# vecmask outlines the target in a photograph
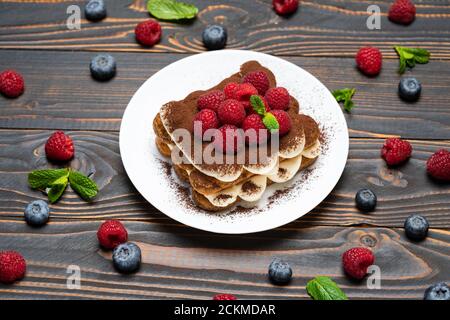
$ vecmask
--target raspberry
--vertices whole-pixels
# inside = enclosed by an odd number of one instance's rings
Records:
[[[240,102],[234,99],[228,99],[221,103],[218,110],[218,116],[221,123],[225,124],[229,124],[237,126],[241,125],[246,115],[244,107]]]
[[[250,72],[245,75],[242,80],[242,83],[249,83],[253,85],[257,90],[260,95],[264,95],[269,88],[269,80],[266,73],[262,71],[253,71],[255,72]]]
[[[247,111],[250,106],[250,104],[249,100],[252,95],[257,95],[258,93],[257,89],[251,84],[249,83],[241,83],[243,84],[239,84],[234,93],[234,98],[241,102],[244,106]]]
[[[396,0],[391,6],[389,10],[388,17],[390,21],[397,23],[406,25],[411,23],[415,20],[416,9],[414,4],[409,0]]]
[[[411,156],[412,150],[412,146],[408,141],[397,138],[387,138],[381,150],[381,156],[386,162],[390,166],[397,165],[407,160]]]
[[[0,282],[2,283],[9,284],[21,279],[24,277],[26,270],[26,262],[22,255],[15,251],[2,251],[0,254]]]
[[[71,159],[74,155],[74,148],[72,139],[62,131],[57,131],[51,135],[47,141],[45,145],[45,149],[46,155],[49,160],[58,161],[67,161]]]
[[[270,112],[274,115],[277,120],[279,125],[279,129],[278,134],[279,132],[280,137],[286,135],[289,131],[290,130],[292,125],[290,117],[288,113],[282,110],[273,110]]]
[[[450,181],[450,152],[445,149],[441,149],[436,152],[428,159],[427,164],[427,172],[433,177],[440,180],[446,181]]]
[[[378,48],[370,47],[362,47],[358,52],[355,59],[357,66],[363,73],[369,76],[374,76],[379,74],[381,70],[382,66],[382,54]]]
[[[285,110],[289,107],[290,101],[290,97],[289,93],[285,88],[281,87],[275,87],[277,88],[273,88],[269,89],[265,95],[265,98],[269,105],[271,109]]]
[[[367,268],[374,263],[374,256],[371,250],[363,247],[355,247],[344,252],[342,259],[343,267],[346,274],[353,278],[358,279],[362,279],[367,273]]]
[[[267,130],[263,122],[261,117],[257,114],[251,114],[245,118],[242,125],[245,135],[246,142],[250,144],[250,145],[262,143],[268,139],[268,135]],[[250,131],[254,130],[255,132]]]
[[[221,102],[225,101],[225,95],[222,91],[218,90],[213,90],[212,92],[206,93],[202,95],[198,98],[197,105],[199,109],[210,109],[216,112]]]
[[[217,130],[214,139],[214,145],[217,150],[223,153],[233,153],[241,149],[243,142],[243,137],[242,130],[233,125],[225,124]]]
[[[224,88],[224,92],[226,99],[230,99],[235,98],[235,91],[237,88],[239,84],[234,82],[229,82]]]
[[[213,110],[207,109],[203,109],[195,115],[194,120],[194,133],[197,137],[201,138],[202,138],[206,130],[211,129],[217,129],[219,126],[219,121],[216,114]],[[195,122],[198,122],[197,121],[201,123],[201,137],[199,135],[196,131],[195,128]]]
[[[135,29],[135,36],[137,41],[141,44],[145,46],[152,46],[160,41],[161,35],[161,27],[159,23],[155,20],[149,19],[138,24]]]
[[[0,92],[6,96],[11,98],[15,98],[21,95],[24,91],[24,79],[20,74],[13,70],[4,70],[0,75]]]
[[[299,0],[273,0],[272,3],[274,9],[277,14],[282,15],[286,15],[294,13],[297,9],[299,4]]]
[[[128,238],[128,234],[126,229],[120,221],[114,220],[108,220],[102,223],[97,232],[97,237],[100,244],[103,248],[108,249],[113,249],[120,244],[127,242]]]
[[[237,300],[237,299],[234,295],[230,294],[218,294],[213,297],[213,300]]]
[[[271,111],[270,110],[269,104],[267,103],[266,99],[262,96],[258,95],[259,98],[263,101],[266,113],[267,112]],[[250,103],[249,106],[246,110],[248,114],[257,114],[256,112],[251,105]]]

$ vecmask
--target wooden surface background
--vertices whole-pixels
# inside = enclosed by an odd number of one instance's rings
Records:
[[[332,276],[351,298],[373,299],[392,298],[421,299],[427,286],[440,281],[450,282],[450,186],[428,179],[424,169],[427,158],[439,148],[450,148],[450,1],[417,1],[417,20],[407,28],[387,21],[386,13],[391,1],[377,1],[382,11],[381,30],[370,31],[366,27],[368,1],[328,0],[302,1],[299,11],[289,18],[278,17],[273,11],[269,0],[189,0],[201,10],[196,21],[181,24],[162,22],[163,40],[153,48],[144,48],[135,43],[133,31],[136,24],[149,17],[143,0],[107,1],[108,17],[98,24],[82,20],[81,30],[68,30],[65,25],[67,7],[72,4],[84,5],[85,1],[30,1],[0,0],[0,70],[12,68],[22,72],[26,82],[26,92],[18,99],[0,98],[0,250],[11,249],[20,251],[29,262],[26,279],[11,286],[0,285],[0,299],[23,298],[159,298],[188,298],[209,299],[216,293],[229,292],[241,298],[308,298],[305,288],[306,282],[318,274]],[[146,79],[165,66],[190,54],[202,51],[201,31],[209,23],[223,23],[229,30],[228,48],[255,50],[281,56],[312,73],[331,90],[344,87],[356,87],[354,101],[358,107],[346,115],[351,137],[349,159],[341,180],[327,199],[303,218],[275,230],[251,235],[229,236],[206,233],[179,224],[155,209],[138,194],[126,176],[120,158],[118,140],[121,117],[130,97]],[[77,153],[70,166],[87,173],[92,171],[101,191],[93,203],[82,202],[69,188],[58,203],[52,206],[51,222],[43,228],[31,228],[23,222],[23,209],[29,201],[45,197],[27,186],[27,172],[48,166],[43,147],[48,136],[56,129],[66,130],[74,139]],[[144,262],[140,272],[131,276],[121,276],[113,270],[108,252],[99,249],[95,233],[101,221],[111,218],[121,219],[129,230],[130,238],[142,247]],[[427,65],[420,65],[408,73],[418,78],[423,83],[423,93],[419,103],[405,103],[397,97],[398,65],[393,45],[415,46],[429,49],[433,60]],[[364,283],[351,282],[342,273],[339,256],[348,248],[359,245],[371,247],[382,272],[382,288],[370,291]],[[378,153],[386,136],[399,136],[410,139],[414,149],[413,158],[403,167],[388,169]],[[384,58],[383,72],[377,78],[366,78],[355,69],[353,57],[359,46],[374,44],[382,50]],[[118,62],[118,74],[111,82],[99,83],[90,78],[88,67],[93,51],[111,51]],[[267,280],[266,269],[273,257],[283,257],[293,265],[295,279],[290,286],[274,287]],[[429,219],[431,226],[429,238],[416,244],[405,238],[402,226],[405,218],[412,213],[421,213]],[[370,187],[378,194],[378,210],[369,214],[361,213],[354,208],[354,193],[362,187]],[[79,265],[82,271],[81,290],[71,290],[66,287],[68,265]]]

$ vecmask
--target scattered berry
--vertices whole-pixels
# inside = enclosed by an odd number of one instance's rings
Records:
[[[286,111],[280,110],[273,110],[269,113],[271,113],[274,115],[277,120],[279,125],[279,129],[278,134],[279,132],[280,137],[286,135],[290,130],[292,125],[291,120],[289,115]]]
[[[365,74],[369,76],[374,76],[379,74],[381,70],[382,66],[382,54],[378,48],[370,47],[362,47],[358,52],[356,56],[356,63],[358,68]]]
[[[41,226],[47,223],[49,219],[49,208],[47,202],[46,202],[42,200],[37,200],[30,202],[26,207],[24,213],[25,220],[29,225],[36,226]]]
[[[450,300],[450,288],[446,285],[447,284],[442,282],[433,285],[427,288],[424,294],[424,300]]]
[[[203,32],[202,34],[202,38],[204,46],[209,50],[217,50],[222,49],[226,46],[227,38],[227,31],[223,26],[219,25],[211,25],[207,27],[206,27]]]
[[[15,98],[21,95],[24,91],[24,79],[20,74],[13,70],[4,70],[0,75],[0,93],[10,98]]]
[[[100,81],[105,81],[109,80],[115,76],[116,72],[116,62],[113,56],[106,54],[99,54],[92,59],[90,65],[90,71],[93,78]]]
[[[114,267],[121,273],[131,273],[136,271],[139,269],[141,262],[141,250],[136,244],[129,242],[118,245],[113,251],[112,258]]]
[[[255,72],[250,72],[245,75],[242,80],[243,83],[249,83],[253,85],[257,90],[259,94],[264,96],[266,92],[269,88],[269,80],[266,73],[262,71],[253,71]]]
[[[411,215],[405,220],[404,227],[406,236],[410,239],[415,241],[419,241],[425,239],[428,233],[429,224],[426,218],[422,216],[418,215]]]
[[[268,271],[269,279],[275,284],[285,284],[289,282],[292,278],[292,270],[288,263],[278,258],[276,258],[270,263]]]
[[[381,157],[386,161],[387,165],[392,166],[397,165],[406,161],[411,156],[412,150],[412,146],[408,141],[397,138],[387,138],[381,150]]]
[[[24,277],[26,270],[26,262],[24,258],[23,258],[21,254],[15,251],[0,251],[0,283],[9,284],[21,279]]]
[[[219,151],[223,153],[233,153],[239,150],[242,146],[244,142],[242,130],[233,125],[225,124],[216,131],[214,138],[214,142],[215,148]]]
[[[156,20],[149,19],[138,24],[135,28],[135,37],[138,42],[142,45],[150,47],[154,45],[160,41],[162,32],[160,24]]]
[[[290,96],[288,92],[285,88],[281,87],[277,87],[275,88],[270,88],[265,95],[265,98],[269,105],[271,109],[284,110],[288,109],[290,102]]]
[[[103,248],[108,249],[113,249],[120,244],[125,243],[128,239],[128,233],[126,229],[120,221],[114,220],[107,220],[101,224],[97,232],[97,237],[100,244]]]
[[[221,103],[218,109],[218,117],[221,123],[226,124],[232,124],[230,125],[240,126],[245,118],[246,114],[244,107],[240,102],[234,99],[228,99]]]
[[[238,86],[234,92],[234,98],[241,102],[244,106],[244,107],[247,111],[251,106],[250,105],[250,97],[253,95],[257,95],[258,93],[257,89],[251,84],[249,83],[243,83],[238,85]]]
[[[218,108],[220,105],[225,99],[225,95],[222,91],[218,90],[213,90],[213,91],[206,93],[202,95],[198,98],[197,105],[200,110],[203,109],[210,109],[216,112],[217,112]]]
[[[269,135],[267,130],[263,122],[261,117],[257,114],[251,114],[245,118],[243,122],[242,127],[244,131],[246,142],[251,145],[260,144],[267,141]]]
[[[389,10],[388,17],[390,21],[397,23],[406,25],[411,23],[415,20],[416,9],[414,4],[409,0],[396,0],[391,6]]]
[[[85,15],[87,20],[94,21],[99,21],[105,18],[107,14],[105,4],[103,0],[91,0],[86,4],[85,9]]]
[[[235,92],[239,84],[234,82],[229,82],[224,88],[224,92],[226,99],[230,99],[235,98]]]
[[[377,197],[373,191],[369,189],[360,189],[356,194],[355,199],[356,205],[359,210],[366,212],[372,211],[375,209],[377,202]]]
[[[374,263],[374,256],[371,250],[363,247],[355,247],[344,252],[342,259],[343,267],[346,274],[353,278],[358,279],[362,279],[367,273],[368,267]]]
[[[427,171],[429,175],[436,179],[444,181],[450,181],[450,152],[445,149],[440,149],[431,156],[427,161]]]
[[[282,15],[288,15],[293,13],[298,9],[299,1],[300,0],[272,0],[272,4],[274,9],[277,14]]]
[[[399,88],[399,95],[403,100],[410,101],[416,101],[420,97],[421,91],[421,84],[416,78],[410,77],[406,77],[408,78],[403,78],[400,80],[398,90]]]
[[[213,300],[237,300],[237,299],[234,295],[230,294],[218,294],[213,297]]]
[[[56,161],[67,161],[71,159],[74,155],[74,147],[72,139],[62,131],[56,131],[50,136],[45,145],[45,149],[46,155],[49,160]]]
[[[195,115],[194,120],[194,133],[197,137],[201,138],[202,138],[207,129],[217,129],[219,126],[219,122],[218,118],[216,114],[213,110],[207,109],[203,109]],[[200,122],[202,127],[200,128],[202,129],[201,133],[201,137],[198,134],[195,129],[195,122]]]

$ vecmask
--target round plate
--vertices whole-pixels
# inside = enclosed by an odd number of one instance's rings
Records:
[[[258,52],[235,50],[223,50],[197,54],[180,60],[162,69],[147,80],[134,95],[125,110],[120,129],[120,150],[123,164],[130,179],[138,191],[156,208],[170,217],[186,225],[203,230],[220,233],[235,234],[258,232],[278,227],[302,217],[320,203],[332,190],[338,181],[344,169],[348,154],[349,140],[346,122],[340,107],[326,87],[316,78],[298,66],[279,58]],[[300,172],[288,183],[270,185],[258,203],[236,207],[220,213],[210,213],[196,207],[190,197],[189,189],[179,181],[170,166],[170,160],[160,155],[156,148],[152,122],[162,105],[173,100],[181,100],[192,91],[209,88],[238,71],[241,65],[248,60],[255,60],[272,71],[276,77],[278,86],[284,86],[299,102],[301,112],[311,116],[318,122],[322,132],[322,153],[318,158],[314,165]]]

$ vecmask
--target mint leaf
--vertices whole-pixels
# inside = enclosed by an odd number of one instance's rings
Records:
[[[50,203],[54,203],[60,198],[67,186],[67,177],[66,179],[66,183],[53,184],[48,190],[47,193]]]
[[[93,181],[79,172],[71,170],[69,176],[69,181],[72,189],[81,196],[84,200],[90,200],[98,194],[98,188],[94,181]]]
[[[311,280],[307,284],[306,289],[309,295],[315,300],[348,300],[348,299],[344,292],[339,288],[337,284],[328,277],[324,276],[319,276]]]
[[[429,62],[430,54],[427,50],[419,48],[412,48],[406,47],[396,46],[394,47],[399,57],[399,68],[398,72],[401,74],[405,72],[406,67],[413,68],[416,63],[425,64]]]
[[[351,112],[351,111],[354,106],[354,102],[353,104],[352,98],[356,91],[354,88],[350,89],[351,88],[346,88],[342,89],[334,90],[332,93],[335,98],[337,102],[344,102],[344,108],[347,112]]]
[[[54,169],[36,170],[29,173],[28,178],[28,182],[31,188],[44,190],[45,189],[53,184],[58,183],[58,180],[68,176],[69,172],[70,171],[66,168],[62,169]]]
[[[147,8],[151,15],[159,19],[166,20],[170,20],[191,19],[195,17],[198,13],[198,9],[193,5],[180,2],[173,0],[149,0],[147,3]]]
[[[270,131],[278,130],[279,128],[279,124],[276,118],[273,114],[269,112],[270,113],[265,113],[265,114],[262,120],[267,129]]]
[[[262,116],[264,116],[266,112],[266,109],[263,100],[257,95],[252,95],[250,98],[250,102],[253,109],[256,113]]]

